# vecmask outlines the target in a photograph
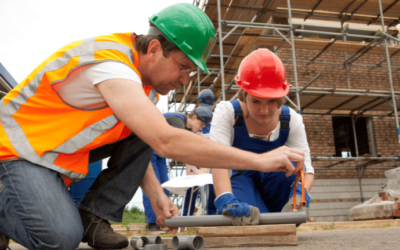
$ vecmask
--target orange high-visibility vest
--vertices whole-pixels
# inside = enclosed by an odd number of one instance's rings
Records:
[[[52,88],[55,83],[65,80],[72,71],[84,65],[108,61],[116,61],[126,64],[140,76],[137,69],[139,61],[138,54],[134,47],[136,35],[132,33],[118,33],[105,36],[101,36],[71,43],[57,51],[41,64],[24,80],[15,88],[8,93],[0,102],[0,161],[20,158],[59,172],[68,186],[72,182],[76,182],[85,178],[88,172],[89,151],[91,150],[127,137],[131,132],[114,114],[110,107],[90,110],[68,106]],[[157,94],[151,98],[149,94],[154,94],[150,87],[145,86],[145,91],[150,99],[158,99]]]

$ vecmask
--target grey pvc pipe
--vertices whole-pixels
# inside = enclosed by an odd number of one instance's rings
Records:
[[[167,244],[148,244],[150,245],[146,245],[144,248],[144,250],[166,250],[168,249]]]
[[[165,227],[189,227],[212,226],[232,226],[232,216],[224,215],[208,215],[206,216],[185,216],[166,218],[165,221]],[[259,224],[300,224],[306,222],[306,212],[283,212],[279,213],[266,213],[260,214],[260,219]]]
[[[133,249],[138,250],[144,249],[145,246],[149,244],[149,240],[145,237],[136,236],[131,239],[130,243]]]
[[[179,236],[174,236],[172,240],[172,246],[174,250],[186,249],[195,250],[199,250],[203,249],[205,244],[204,240],[202,236],[195,236],[181,235],[177,235]]]
[[[149,244],[162,244],[162,240],[160,236],[142,236],[148,240]]]

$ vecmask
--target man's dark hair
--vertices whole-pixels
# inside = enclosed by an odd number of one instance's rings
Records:
[[[155,39],[159,41],[160,42],[163,49],[163,54],[165,57],[169,57],[169,52],[172,51],[180,49],[177,46],[171,42],[167,41],[167,39],[162,35],[139,35],[136,39],[136,43],[137,49],[144,53],[145,54],[147,54],[148,47],[151,41],[155,40]],[[155,27],[154,23],[149,22],[151,27]]]

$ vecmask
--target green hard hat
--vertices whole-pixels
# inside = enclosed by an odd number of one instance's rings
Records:
[[[183,3],[179,4],[173,5],[162,10],[148,19],[152,23],[167,36],[169,42],[170,40],[197,65],[200,69],[209,74],[209,72],[206,66],[206,61],[212,47],[215,37],[215,31],[212,22],[202,10],[191,4]]]

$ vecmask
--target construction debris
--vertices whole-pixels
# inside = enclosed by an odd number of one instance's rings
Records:
[[[400,217],[400,168],[396,168],[385,172],[385,176],[387,177],[387,184],[384,192],[381,192],[369,200],[350,209],[350,219],[355,220],[365,220],[388,219],[398,217]]]

